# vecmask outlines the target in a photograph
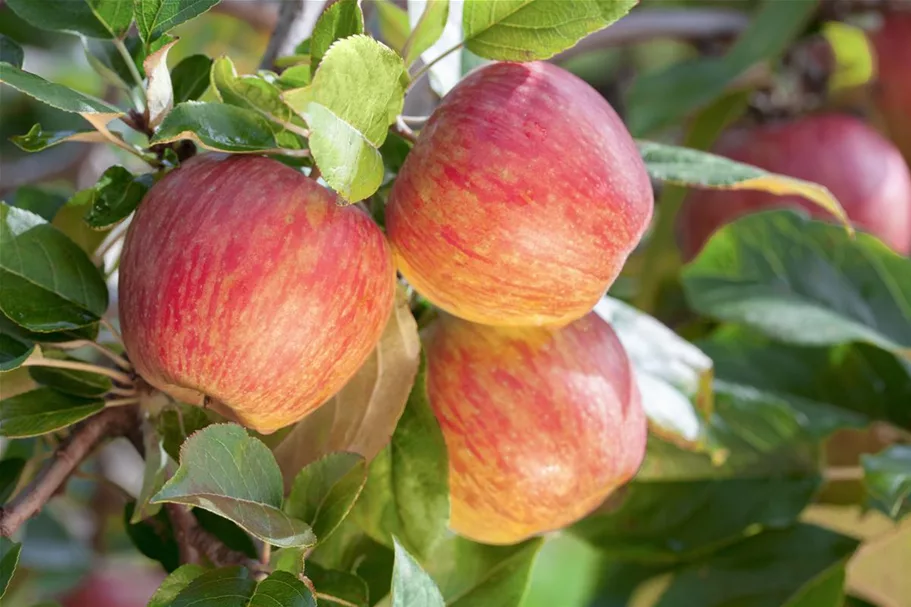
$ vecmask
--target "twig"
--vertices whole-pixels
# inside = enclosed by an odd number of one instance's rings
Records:
[[[394,133],[414,144],[417,140],[417,137],[413,130],[405,123],[401,116],[396,118],[396,123],[391,127]]]
[[[272,69],[276,58],[291,53],[297,44],[310,36],[318,18],[328,0],[287,0],[281,4],[275,27],[268,43],[267,48],[260,62],[260,69]]]
[[[218,567],[237,565],[243,566],[255,572],[263,571],[262,564],[243,553],[230,548],[219,539],[201,527],[199,523],[186,506],[169,502],[165,507],[175,531],[175,535],[181,550],[181,563],[199,562],[199,554],[203,555],[214,565]]]
[[[39,356],[30,358],[23,362],[22,366],[36,366],[68,369],[93,373],[104,375],[121,383],[128,386],[134,385],[131,377],[123,372],[93,364],[76,361],[52,359],[43,357]]]
[[[834,467],[826,468],[823,472],[823,478],[828,482],[835,482],[858,481],[863,479],[864,475],[864,469],[859,466],[849,466],[845,467]]]
[[[47,347],[66,349],[76,349],[84,347],[91,347],[117,364],[122,369],[126,371],[132,370],[132,366],[126,359],[100,344],[96,342],[88,340],[76,340],[68,342],[62,342],[47,344]]]
[[[70,435],[58,447],[53,456],[44,466],[33,481],[26,486],[13,500],[0,510],[0,536],[9,538],[18,530],[20,526],[37,513],[61,488],[73,472],[94,450],[104,439],[126,435],[131,427],[139,423],[136,408],[119,407],[106,410],[76,426]]]

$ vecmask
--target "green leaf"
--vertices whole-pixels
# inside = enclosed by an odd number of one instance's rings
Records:
[[[761,398],[771,398],[783,402],[814,436],[823,438],[838,428],[864,426],[875,420],[885,421],[911,431],[911,410],[903,404],[911,401],[911,367],[888,352],[867,344],[858,343],[827,347],[811,347],[782,344],[740,327],[729,326],[715,332],[708,338],[697,343],[715,362],[715,376],[720,381],[716,389],[730,393],[741,388],[755,390]]]
[[[180,592],[205,573],[207,569],[195,564],[183,564],[165,579],[151,598],[148,607],[171,607]]]
[[[403,51],[411,30],[407,12],[389,0],[375,0],[374,5],[377,11],[379,32],[383,41],[391,48],[400,53]]]
[[[34,351],[35,347],[33,343],[21,339],[14,335],[9,334],[5,332],[0,332],[0,372],[10,371],[19,367],[29,358]]]
[[[447,604],[452,607],[471,607],[475,605],[505,606],[522,604],[533,565],[544,542],[537,538],[512,546],[490,546],[473,542],[457,536],[451,536],[433,554],[428,564],[428,571],[438,584]]]
[[[83,371],[68,369],[34,366],[29,368],[29,373],[34,381],[54,389],[65,394],[87,398],[100,397],[109,391],[112,387],[112,380],[104,375]],[[51,351],[42,353],[44,358],[63,360],[77,361],[79,360],[60,353]]]
[[[62,85],[50,82],[36,75],[22,70],[6,62],[0,62],[0,81],[52,107],[71,113],[77,113],[84,116],[97,114],[107,119],[111,119],[122,114],[121,110],[107,103]],[[66,4],[77,4],[67,0]]]
[[[653,179],[679,185],[731,190],[752,190],[768,192],[777,195],[797,195],[807,199],[830,213],[843,224],[850,234],[854,231],[844,210],[838,201],[828,189],[818,184],[770,172],[719,156],[698,150],[639,140],[638,146],[649,174]]]
[[[605,297],[594,307],[594,312],[611,325],[623,344],[632,363],[643,404],[652,431],[667,440],[692,448],[703,448],[706,438],[706,422],[712,415],[712,362],[709,357],[654,318],[616,299]]]
[[[0,599],[4,596],[8,588],[17,567],[22,546],[22,544],[13,542],[5,537],[0,537]]]
[[[36,124],[24,135],[14,136],[9,139],[19,148],[27,152],[37,152],[64,142],[75,142],[104,143],[108,141],[101,133],[93,129],[44,132],[40,124]]]
[[[391,547],[393,535],[412,553],[424,560],[447,531],[449,516],[448,457],[442,433],[426,397],[425,373],[422,368],[416,380],[404,412],[398,423],[389,445],[371,463],[366,484],[352,514],[365,531],[380,542]]]
[[[143,555],[160,563],[166,572],[170,573],[176,570],[180,565],[180,551],[169,516],[162,510],[144,520],[133,520],[137,518],[136,502],[131,501],[126,504],[123,517],[123,522],[126,532],[133,544]]]
[[[228,57],[222,57],[214,62],[211,72],[211,83],[218,97],[225,103],[253,111],[277,124],[270,127],[280,145],[290,149],[300,149],[304,147],[297,134],[285,130],[288,129],[303,130],[303,123],[283,100],[278,87],[257,76],[246,76],[238,77],[233,63]]]
[[[248,532],[265,542],[282,547],[313,545],[316,540],[310,528],[303,522],[290,517],[281,511],[283,492],[281,473],[270,451],[262,442],[248,435],[244,429],[234,424],[219,424],[209,426],[190,437],[181,447],[180,466],[175,474],[153,498],[152,502],[174,502],[203,508],[231,520]]]
[[[724,57],[708,57],[675,64],[659,71],[642,75],[632,84],[627,97],[627,126],[636,137],[674,124],[692,112],[705,107],[726,93],[732,82],[752,66],[763,61],[773,61],[785,52],[795,38],[804,31],[807,22],[818,8],[818,0],[804,0],[785,2],[766,0],[748,26]]]
[[[37,28],[55,31],[62,31],[97,38],[110,38],[119,37],[129,27],[131,20],[131,0],[8,0],[7,4],[20,18]]]
[[[209,103],[189,101],[176,105],[166,116],[151,140],[152,144],[167,143],[188,138],[206,149],[232,153],[262,153],[266,152],[290,154],[291,150],[282,150],[269,120],[254,111],[219,103]]]
[[[439,39],[443,32],[449,15],[449,0],[429,0],[423,4],[423,12],[402,49],[405,65],[410,66]]]
[[[337,604],[346,607],[368,607],[368,587],[365,581],[354,574],[344,571],[326,569],[309,560],[307,560],[305,574],[312,582],[319,600],[331,604]]]
[[[156,430],[162,438],[162,443],[165,450],[174,461],[179,461],[181,447],[187,438],[212,423],[207,411],[199,407],[178,403],[171,403],[161,412],[156,421]]]
[[[439,589],[431,578],[397,540],[393,539],[395,554],[395,563],[393,571],[392,594],[392,607],[411,607],[419,605],[423,607],[443,607],[445,603]]]
[[[360,5],[360,0],[339,0],[327,8],[320,16],[315,26],[310,41],[311,73],[315,74],[318,66],[327,52],[334,42],[347,37],[364,33],[364,17]]]
[[[296,65],[283,70],[275,84],[280,87],[282,91],[304,87],[310,84],[311,80],[311,73],[309,63],[304,65]]]
[[[590,516],[572,527],[572,533],[584,539],[608,555],[624,561],[658,563],[688,560],[769,528],[783,528],[794,524],[821,485],[821,479],[815,476],[799,478],[739,478],[673,481],[635,481],[631,483],[619,506],[610,512]]]
[[[195,508],[192,513],[201,527],[220,540],[224,544],[233,550],[243,553],[252,559],[257,559],[259,555],[251,537],[240,527],[228,519],[203,509]]]
[[[147,45],[178,25],[196,17],[218,4],[219,0],[134,0],[134,14],[138,30],[142,39]]]
[[[111,227],[127,217],[134,211],[153,184],[154,176],[150,174],[134,175],[123,167],[115,165],[108,168],[93,187],[83,191],[90,201],[91,206],[85,217],[85,222],[94,229],[103,229]]]
[[[43,332],[73,329],[96,322],[107,309],[107,288],[99,272],[86,255],[71,241],[36,214],[0,203],[0,281],[4,285],[0,295],[0,310],[13,321],[29,330]]]
[[[366,481],[366,460],[358,454],[341,452],[329,454],[301,470],[296,477],[284,509],[289,516],[307,522],[318,539],[322,541],[326,539],[349,513],[361,492]]]
[[[892,445],[878,454],[861,456],[861,462],[864,469],[864,481],[871,505],[896,520],[911,512],[911,446],[903,445]]]
[[[402,109],[404,100],[402,77],[405,72],[401,58],[389,48],[366,36],[356,35],[336,42],[323,58],[310,86],[284,92],[283,97],[293,109],[304,116],[310,128],[310,148],[324,180],[348,201],[355,202],[373,194],[382,183],[383,169],[379,148],[385,140],[388,129]],[[350,102],[357,97],[358,103]]]
[[[161,509],[161,505],[149,503],[153,496],[161,490],[167,480],[175,471],[176,466],[165,450],[163,439],[154,426],[149,425],[143,427],[144,457],[144,465],[142,485],[130,518],[128,520],[130,524],[137,524],[146,518],[156,515]]]
[[[621,18],[636,4],[636,0],[502,0],[495,2],[484,0],[465,0],[463,11],[463,30],[466,48],[478,55],[490,59],[510,61],[528,61],[548,58],[573,46],[588,34],[604,28]]]
[[[0,34],[0,62],[8,63],[17,68],[21,68],[24,60],[24,53],[22,47],[14,40],[7,36]]]
[[[19,438],[36,436],[61,429],[80,421],[104,409],[104,400],[65,395],[50,388],[38,388],[0,401],[0,436],[11,438]]]
[[[856,540],[812,525],[801,524],[786,530],[765,532],[722,550],[677,572],[655,605],[659,607],[680,607],[694,605],[702,607],[718,607],[736,605],[748,605],[752,607],[777,607],[802,604],[795,601],[823,576],[831,575],[833,570],[843,570],[846,562],[859,544]],[[812,603],[813,607],[822,607],[823,603]],[[837,607],[838,603],[831,603],[832,607]]]
[[[183,58],[171,71],[171,79],[174,97],[174,103],[180,103],[197,99],[203,95],[209,86],[211,68],[213,61],[209,56],[198,54]]]
[[[0,463],[0,505],[2,505],[9,499],[16,487],[22,472],[26,466],[27,460],[19,457],[8,457],[8,454]]]
[[[228,567],[200,573],[196,569],[190,570],[174,580],[171,586],[176,590],[182,585],[175,597],[170,589],[167,596],[159,598],[157,592],[148,607],[270,607],[274,606],[289,607],[316,607],[316,601],[304,584],[294,576],[284,571],[276,571],[258,583],[254,573],[240,567]],[[184,566],[165,580],[165,584],[184,570]],[[183,583],[189,578],[189,583]]]
[[[38,215],[50,223],[60,210],[67,202],[67,197],[56,191],[34,186],[23,186],[16,190],[14,194],[7,202],[12,206],[29,211]]]
[[[132,66],[126,60],[118,47],[120,42],[115,40],[102,40],[87,38],[82,38],[86,57],[90,64],[107,82],[128,92],[137,85],[133,70],[140,66],[144,50],[138,36],[131,33],[122,43],[128,52]]]
[[[867,342],[907,357],[911,352],[911,260],[901,257],[872,236],[860,233],[854,241],[841,228],[786,210],[753,214],[742,218],[716,232],[698,257],[683,269],[683,285],[690,305],[698,312],[721,319],[746,324],[784,342],[808,345],[836,344],[852,341]]]

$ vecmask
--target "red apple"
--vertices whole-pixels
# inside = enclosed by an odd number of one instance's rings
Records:
[[[386,209],[386,228],[400,270],[414,287],[436,305],[461,318],[490,325],[566,324],[588,313],[616,277],[650,221],[654,200],[643,162],[626,128],[608,103],[586,83],[555,65],[538,63],[496,63],[479,69],[460,82],[435,110],[395,182]]]
[[[863,122],[853,117],[839,114],[823,114],[801,118],[795,121],[730,131],[720,139],[714,151],[720,155],[774,172],[822,184],[837,197],[854,225],[875,235],[898,252],[907,254],[911,246],[911,177],[900,153],[892,144]],[[694,190],[688,197],[678,217],[678,234],[684,254],[688,258],[694,256],[717,228],[745,214],[775,207],[801,207],[817,218],[832,219],[831,213],[798,196],[779,196],[757,191]]]
[[[120,566],[116,567],[106,567],[92,571],[76,588],[68,593],[61,600],[62,607],[145,607],[165,577],[161,571],[147,567],[131,566]]]
[[[911,164],[911,12],[885,13],[882,28],[871,37],[873,42],[877,57],[877,77],[875,87],[875,97],[877,105],[890,137],[903,153],[907,161]]]
[[[618,486],[628,481],[636,472],[645,454],[646,421],[630,363],[616,334],[607,323],[592,313],[564,327],[496,327],[474,324],[444,314],[431,328],[427,341],[427,393],[448,447],[452,529],[461,535],[484,543],[509,544],[570,524],[591,512]]]
[[[353,206],[340,207],[335,196],[313,180],[276,161],[261,157],[219,157],[208,155],[191,160],[156,184],[144,199],[128,231],[120,267],[120,316],[126,349],[138,373],[153,386],[186,403],[216,406],[250,428],[267,433],[299,420],[342,387],[364,361],[378,341],[392,308],[395,278],[392,257],[382,232],[366,213]]]

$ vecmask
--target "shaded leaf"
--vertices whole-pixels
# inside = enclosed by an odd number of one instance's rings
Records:
[[[449,0],[428,0],[422,4],[423,10],[403,48],[402,53],[406,67],[414,62],[439,39],[445,27],[449,13]]]
[[[669,440],[691,448],[701,448],[706,439],[705,422],[712,414],[712,360],[694,346],[654,318],[616,299],[605,297],[594,307],[594,312],[610,324],[620,339],[632,363],[644,409],[648,417],[652,431]]]
[[[17,189],[7,202],[12,206],[30,211],[38,215],[48,222],[52,221],[59,211],[67,202],[67,196],[51,189],[37,186],[24,186]]]
[[[22,546],[22,544],[13,542],[6,537],[0,537],[0,599],[4,596],[8,588],[17,567]]]
[[[805,198],[829,212],[843,224],[850,234],[854,231],[845,212],[838,201],[828,189],[818,184],[770,172],[719,156],[698,150],[651,142],[639,141],[638,146],[650,176],[654,179],[679,185],[734,190],[756,190],[778,195],[797,195]]]
[[[201,527],[216,537],[231,549],[245,554],[252,559],[257,559],[259,555],[251,537],[241,528],[233,522],[221,516],[200,508],[195,508],[192,513]]]
[[[627,124],[631,132],[637,136],[671,125],[690,113],[707,106],[724,94],[732,82],[749,68],[762,61],[775,59],[785,52],[795,38],[804,31],[806,23],[818,8],[816,0],[787,2],[767,0],[761,6],[748,27],[723,57],[708,57],[675,64],[656,72],[644,74],[634,81],[627,96],[628,117]]]
[[[305,467],[297,474],[284,509],[288,515],[308,523],[319,541],[325,540],[348,514],[360,494],[366,480],[366,461],[359,454],[342,452],[329,454]]]
[[[769,528],[783,528],[794,524],[821,485],[821,479],[816,476],[799,477],[738,478],[672,481],[634,481],[621,496],[619,506],[586,518],[571,528],[573,534],[584,539],[608,555],[626,561],[658,563],[690,559]]]
[[[4,332],[0,332],[0,372],[10,371],[19,367],[29,358],[34,351],[34,344],[25,340],[22,340],[13,335]]]
[[[179,578],[175,579],[172,585],[176,590],[180,584],[184,585],[169,602],[159,599],[156,593],[149,607],[243,607],[316,607],[316,601],[303,583],[291,574],[283,571],[274,572],[260,582],[256,581],[255,575],[248,570],[240,567],[229,567],[209,571],[205,571],[198,575],[196,570],[189,570]],[[165,581],[166,584],[185,568],[181,568]],[[191,578],[188,584],[183,584],[187,578]]]
[[[199,407],[178,403],[170,403],[168,407],[163,410],[156,421],[156,428],[162,439],[162,444],[165,450],[174,461],[179,461],[180,453],[180,447],[189,436],[213,423],[207,411]]]
[[[903,445],[893,445],[874,455],[861,455],[861,462],[864,469],[864,481],[871,505],[896,520],[911,512],[911,446]]]
[[[11,496],[16,487],[22,472],[26,466],[27,460],[19,457],[9,457],[7,454],[4,459],[0,462],[0,505],[4,504]]]
[[[776,339],[794,344],[817,345],[862,341],[911,357],[911,260],[901,257],[872,236],[860,233],[854,241],[840,228],[789,210],[780,210],[745,216],[717,231],[698,257],[683,269],[683,284],[690,306],[703,314],[753,327]]]
[[[147,45],[160,36],[180,24],[196,17],[218,4],[219,0],[135,0],[134,14],[138,30],[142,39]]]
[[[497,2],[489,2],[485,0],[465,0],[463,11],[463,29],[466,48],[484,58],[511,61],[527,61],[550,58],[559,52],[570,48],[587,35],[608,26],[622,17],[636,4],[636,0],[562,0],[558,2],[551,0],[501,0]]]
[[[213,61],[209,56],[198,54],[184,58],[172,69],[170,77],[173,88],[174,103],[180,103],[197,99],[203,95],[209,86],[211,68]]]
[[[379,541],[391,546],[392,536],[396,536],[414,554],[423,560],[446,532],[449,520],[448,458],[442,433],[427,399],[423,364],[390,443],[371,463],[366,484],[352,514],[365,531]]]
[[[356,35],[336,42],[326,54],[308,87],[286,91],[282,96],[293,109],[304,116],[310,128],[310,148],[326,182],[347,200],[354,202],[365,198],[377,190],[382,183],[383,173],[382,160],[378,150],[403,106],[404,92],[402,81],[404,66],[401,58],[389,48],[366,36]]]
[[[104,143],[108,141],[104,136],[95,129],[75,131],[60,131],[44,132],[40,124],[36,124],[24,135],[14,136],[9,139],[19,148],[27,152],[37,152],[64,142]]]
[[[5,62],[10,64],[17,68],[21,68],[23,63],[24,55],[23,49],[15,40],[4,35],[0,34],[0,62]]]
[[[19,438],[40,435],[67,427],[100,411],[105,407],[102,399],[85,398],[63,394],[50,388],[38,388],[0,401],[0,436]]]
[[[392,594],[392,607],[411,607],[419,605],[426,607],[443,607],[445,603],[439,589],[431,578],[421,567],[418,563],[401,545],[397,540],[393,540],[395,553],[395,563],[393,571]]]
[[[85,222],[93,228],[99,229],[109,228],[127,217],[134,211],[153,184],[154,176],[150,173],[138,175],[134,175],[122,166],[115,165],[108,168],[93,187],[82,191],[78,195],[85,197],[79,202],[91,205],[85,216]]]
[[[281,474],[272,455],[262,442],[248,435],[244,429],[234,424],[219,424],[209,426],[190,437],[181,448],[180,465],[176,473],[153,498],[152,502],[174,502],[203,508],[231,520],[256,537],[277,546],[307,546],[315,543],[315,538],[309,527],[301,521],[291,518],[281,511],[283,488]]]
[[[127,502],[124,512],[123,521],[126,532],[133,544],[143,555],[160,563],[166,572],[170,573],[176,570],[180,565],[180,551],[169,516],[162,509],[153,515],[137,519],[136,502]]]
[[[161,505],[150,503],[151,498],[160,491],[166,481],[177,468],[165,450],[163,440],[155,427],[151,425],[143,425],[144,460],[143,477],[140,491],[128,522],[135,525],[144,519],[157,514],[161,509]]]
[[[151,598],[148,607],[171,607],[179,593],[188,586],[195,580],[207,572],[205,568],[195,564],[183,564],[165,579]]]
[[[364,17],[360,5],[360,0],[339,0],[323,11],[315,25],[308,50],[311,58],[311,73],[315,73],[319,64],[333,43],[338,40],[346,38],[350,36],[364,33]]]
[[[285,150],[281,150],[270,123],[267,119],[254,111],[219,103],[209,103],[189,101],[176,105],[166,116],[151,140],[152,144],[166,143],[188,138],[206,149],[234,153],[261,153],[266,152],[289,153]]]
[[[69,32],[96,38],[111,38],[120,36],[130,24],[132,4],[130,0],[8,0],[7,4],[18,16],[31,25],[40,29]]]
[[[342,605],[346,607],[367,607],[370,603],[368,599],[368,588],[366,582],[354,574],[343,571],[326,569],[311,561],[307,561],[306,565],[305,574],[312,582],[316,592],[316,596],[318,600],[325,603]]]
[[[354,377],[332,398],[295,425],[274,450],[288,488],[299,470],[329,453],[340,451],[357,453],[371,461],[388,443],[407,402],[420,362],[420,342],[417,325],[411,313],[403,290],[398,289],[393,311],[376,348]]]
[[[5,62],[0,62],[0,81],[48,105],[67,112],[76,113],[84,116],[97,114],[109,120],[121,114],[121,110],[107,103],[62,85],[50,82],[36,75],[24,71]]]

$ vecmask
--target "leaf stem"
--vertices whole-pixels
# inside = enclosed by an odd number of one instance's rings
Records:
[[[406,92],[410,91],[423,75],[429,71],[434,65],[452,53],[462,48],[464,41],[462,41],[450,48],[418,70],[412,77],[412,82],[410,83]]]
[[[138,392],[134,389],[129,389],[121,388],[114,386],[107,392],[110,394],[127,397],[128,396],[136,396]]]
[[[140,400],[138,397],[130,397],[132,398],[113,399],[105,401],[105,407],[110,408],[133,405],[139,404]]]
[[[123,339],[121,335],[113,325],[111,322],[106,319],[102,318],[99,322],[101,326],[108,330],[115,339],[121,344],[123,344]]]
[[[122,40],[116,38],[112,41],[126,64],[133,78],[138,89],[138,97],[134,97],[134,104],[141,105],[137,109],[144,112],[146,101],[143,79],[138,70],[132,57]]]
[[[122,369],[126,371],[132,370],[132,366],[129,361],[102,345],[96,342],[88,340],[75,340],[75,341],[47,344],[47,347],[66,349],[76,349],[84,347],[91,347],[117,364]]]
[[[130,386],[134,385],[131,377],[123,372],[93,364],[75,361],[51,359],[33,355],[33,356],[25,361],[22,366],[30,366],[49,367],[66,369],[89,372],[107,376],[123,384]]]

